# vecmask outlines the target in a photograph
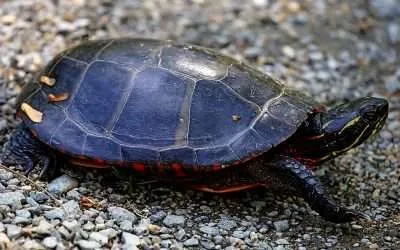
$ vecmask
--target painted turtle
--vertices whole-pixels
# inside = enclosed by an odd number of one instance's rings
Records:
[[[154,175],[167,180],[181,180],[191,183],[192,188],[217,193],[231,192],[261,186],[286,185],[307,201],[310,206],[326,219],[335,222],[344,222],[367,217],[362,213],[351,210],[337,204],[327,196],[321,185],[312,175],[311,168],[360,144],[382,127],[388,114],[388,104],[386,100],[367,97],[328,110],[308,97],[282,85],[276,80],[239,61],[209,49],[165,41],[142,39],[113,39],[87,42],[62,52],[51,61],[36,80],[26,85],[20,96],[18,105],[23,122],[13,133],[4,151],[2,158],[3,163],[22,166],[27,174],[38,164],[43,167],[42,174],[48,169],[55,169],[57,159],[65,159],[76,165],[95,167],[119,166]]]

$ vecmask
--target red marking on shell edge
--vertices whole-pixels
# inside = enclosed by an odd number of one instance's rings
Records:
[[[177,163],[173,163],[171,166],[171,169],[176,173],[174,174],[178,177],[184,177],[187,175],[183,172],[182,167],[182,165]]]
[[[219,171],[221,169],[221,165],[219,164],[214,164],[212,167],[212,171]]]
[[[93,160],[96,164],[103,165],[105,161],[102,159],[98,158],[94,158]]]
[[[227,193],[237,192],[241,191],[255,188],[265,186],[262,184],[254,183],[256,184],[250,184],[236,185],[224,187],[216,189],[213,188],[206,185],[189,185],[190,188],[201,191],[206,192],[218,194],[222,194]]]
[[[316,113],[320,112],[325,111],[326,108],[323,106],[318,106],[320,107],[316,107],[312,109],[312,113]]]
[[[145,172],[145,165],[142,163],[133,163],[132,166],[133,169],[138,172],[142,172],[141,173]]]
[[[38,138],[38,135],[36,131],[32,129],[30,129],[30,131],[34,137]]]
[[[107,168],[110,166],[105,165],[104,162],[100,163],[95,161],[96,160],[88,159],[73,158],[69,160],[70,163],[76,165],[84,167],[97,168]]]

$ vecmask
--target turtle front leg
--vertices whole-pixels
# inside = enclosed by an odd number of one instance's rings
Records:
[[[40,178],[44,177],[49,171],[49,166],[53,165],[54,159],[54,152],[33,136],[29,129],[25,125],[21,124],[15,129],[10,138],[3,151],[1,158],[1,162],[6,166],[15,165],[22,168],[26,176],[39,164],[43,168],[40,174]]]
[[[338,204],[328,196],[321,184],[315,179],[311,171],[305,166],[299,162],[291,158],[284,156],[278,156],[271,160],[267,160],[268,168],[259,168],[251,170],[253,177],[257,179],[261,182],[265,174],[270,174],[271,169],[275,169],[276,174],[279,179],[288,184],[295,189],[299,196],[302,196],[312,209],[319,213],[322,217],[331,222],[340,223],[349,222],[358,219],[369,219],[369,217],[363,213],[348,209],[343,206]],[[264,172],[267,169],[269,169],[268,173]]]

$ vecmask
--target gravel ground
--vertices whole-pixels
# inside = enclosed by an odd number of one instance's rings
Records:
[[[226,196],[216,196],[150,182],[128,185],[128,180],[72,167],[65,168],[65,175],[48,183],[35,180],[35,174],[31,175],[32,183],[15,173],[0,168],[0,248],[25,249],[121,249],[202,249],[400,249],[400,66],[400,2],[395,0],[380,0],[326,1],[254,0],[250,1],[166,0],[90,0],[20,0],[16,1],[0,1],[0,142],[2,146],[17,123],[14,117],[15,99],[23,85],[27,82],[58,52],[85,39],[131,36],[178,40],[216,48],[241,60],[245,60],[293,86],[310,94],[319,101],[328,105],[368,95],[384,97],[390,101],[391,109],[387,123],[382,132],[372,140],[323,166],[316,173],[336,199],[370,215],[374,220],[341,225],[328,223],[315,214],[301,199],[267,191],[248,192]],[[49,195],[45,190],[51,190],[56,195]]]

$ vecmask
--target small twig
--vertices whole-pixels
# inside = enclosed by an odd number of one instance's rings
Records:
[[[31,179],[28,177],[20,173],[5,166],[1,163],[0,164],[0,168],[12,173],[17,176],[30,183],[38,190],[44,193],[50,197],[52,199],[60,206],[63,207],[62,203],[57,199],[57,197],[52,194],[48,191],[37,184]],[[65,210],[64,207],[63,209]],[[65,212],[67,212],[66,210]]]
[[[143,185],[147,184],[156,183],[160,181],[158,180],[155,179],[155,180],[144,181],[142,182],[135,183],[135,185]]]

